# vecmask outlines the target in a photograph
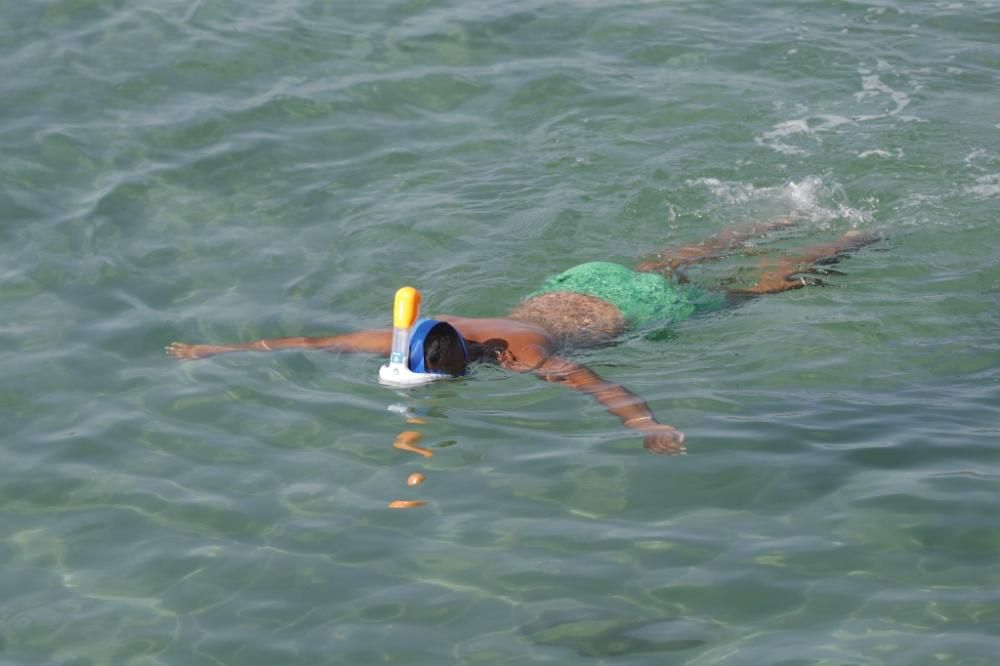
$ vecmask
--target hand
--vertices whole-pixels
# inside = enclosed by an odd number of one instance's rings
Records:
[[[173,342],[165,348],[168,355],[180,360],[191,360],[204,358],[219,352],[213,346],[207,345],[193,345],[177,342]]]
[[[670,454],[674,455],[687,452],[684,445],[685,437],[684,433],[669,425],[653,424],[641,429],[644,434],[644,446],[649,452],[660,454]]]

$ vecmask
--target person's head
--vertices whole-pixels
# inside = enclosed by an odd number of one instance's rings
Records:
[[[410,344],[409,370],[419,373],[433,373],[457,376],[464,374],[470,359],[467,343],[454,327],[442,321],[424,319],[418,322],[411,333]]]

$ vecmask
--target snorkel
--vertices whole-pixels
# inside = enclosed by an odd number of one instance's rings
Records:
[[[433,376],[412,372],[409,368],[409,344],[411,328],[418,317],[421,299],[420,293],[416,289],[407,286],[397,290],[394,300],[393,315],[393,332],[389,364],[381,366],[379,373],[379,379],[382,383],[401,386],[417,385],[432,380]]]
[[[420,292],[409,286],[398,289],[395,295],[393,313],[393,331],[390,357],[388,365],[381,366],[379,373],[379,381],[384,384],[402,388],[421,385],[437,379],[449,377],[448,374],[435,372],[425,369],[425,363],[423,342],[430,330],[439,324],[448,325],[434,320],[418,320],[421,299]],[[461,344],[467,359],[468,352],[463,339]]]

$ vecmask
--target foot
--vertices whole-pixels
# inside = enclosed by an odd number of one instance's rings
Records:
[[[856,250],[884,239],[884,235],[878,232],[859,230],[850,230],[843,235],[838,243],[841,247],[843,252]]]
[[[814,275],[844,275],[844,273],[823,267],[838,263],[849,254],[848,253],[879,241],[884,237],[878,233],[851,229],[835,242],[804,248],[792,256],[763,260],[758,266],[761,272],[758,282],[751,288],[739,291],[752,294],[762,294],[777,293],[809,286],[820,286],[824,283]]]

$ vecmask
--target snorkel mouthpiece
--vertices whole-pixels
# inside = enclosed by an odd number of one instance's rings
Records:
[[[393,336],[389,364],[381,366],[378,379],[385,384],[402,387],[420,385],[444,376],[424,371],[423,367],[422,346],[418,372],[411,371],[410,354],[411,334],[418,317],[421,300],[420,292],[409,286],[398,289],[395,295],[393,313]]]

